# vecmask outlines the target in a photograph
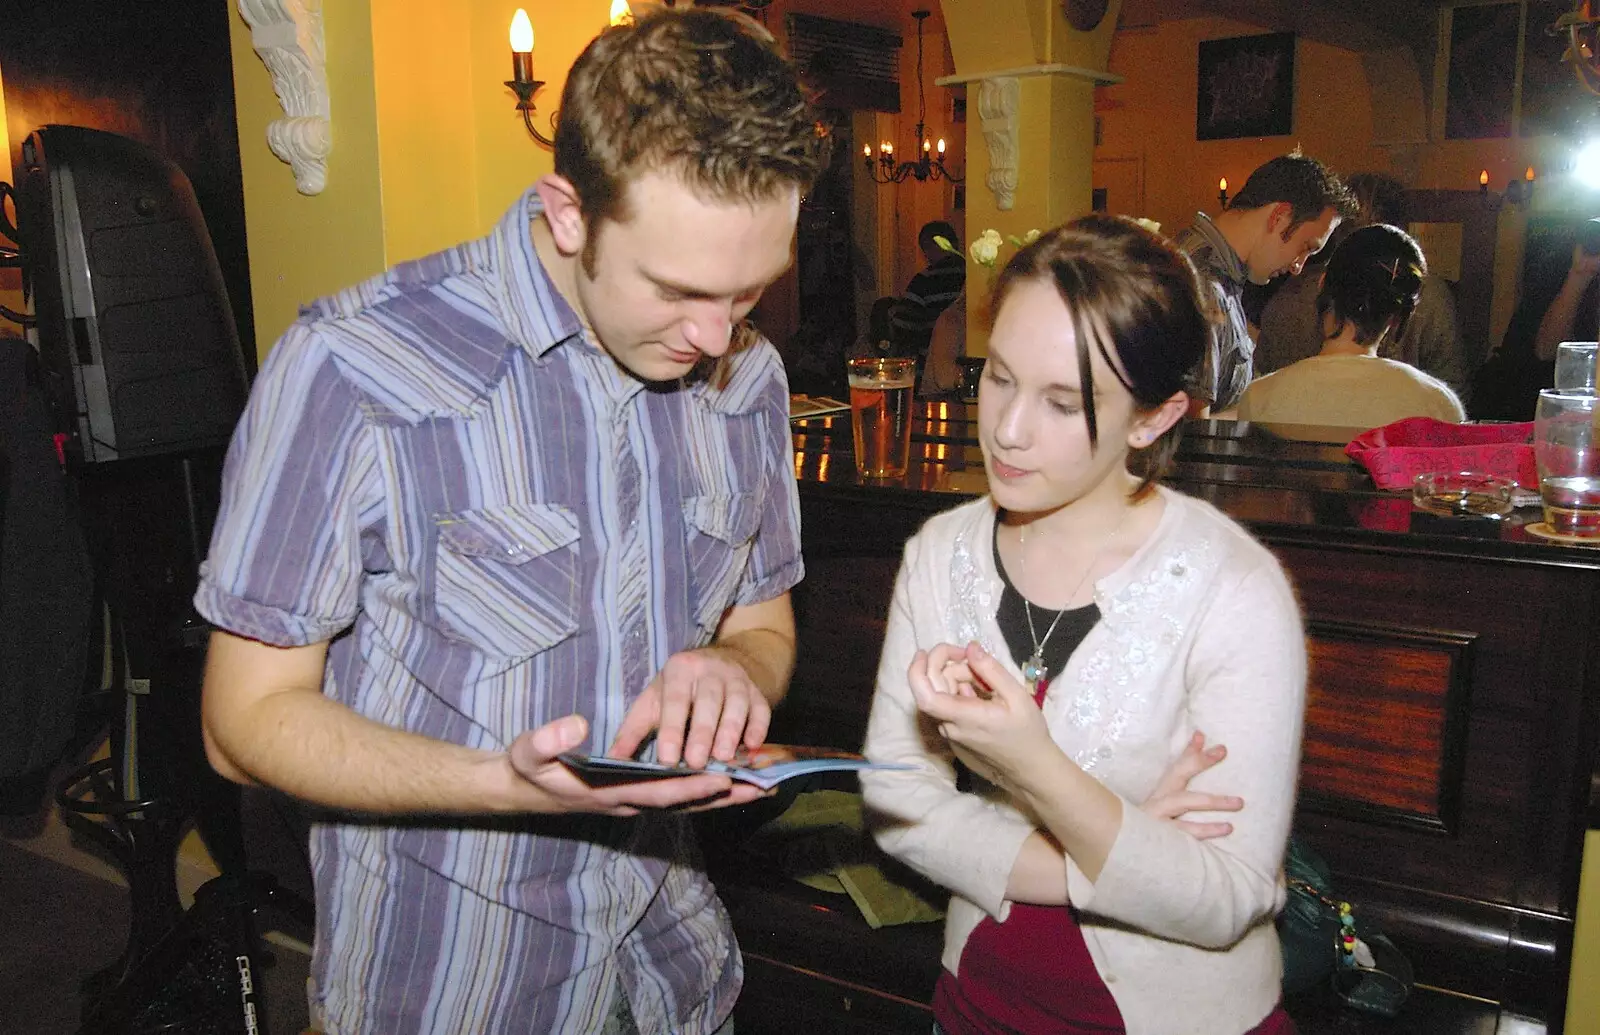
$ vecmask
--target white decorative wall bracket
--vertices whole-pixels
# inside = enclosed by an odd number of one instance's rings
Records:
[[[267,128],[267,141],[274,155],[291,166],[299,193],[315,196],[326,188],[327,160],[332,148],[330,107],[322,17],[322,0],[237,0],[240,11],[252,31],[252,46],[267,68],[286,118],[273,121]]]
[[[977,106],[981,129],[988,152],[989,162],[986,184],[995,197],[997,210],[1008,211],[1014,208],[1020,161],[1020,78],[1042,75],[1062,75],[1090,80],[1098,85],[1122,82],[1122,77],[1079,67],[1059,64],[1042,64],[973,75],[954,75],[937,79],[936,84],[943,87],[978,82]]]
[[[979,84],[977,103],[981,129],[988,151],[989,163],[986,184],[995,197],[998,211],[1008,211],[1013,208],[1019,175],[1020,153],[1020,82],[1014,77],[983,78]]]

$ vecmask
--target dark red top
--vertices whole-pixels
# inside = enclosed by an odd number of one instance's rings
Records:
[[[1074,909],[1070,907],[1013,904],[1004,925],[986,916],[971,933],[962,951],[959,976],[942,971],[932,1000],[935,1019],[948,1035],[1083,1035],[1125,1032],[1119,1009],[1093,963]],[[1280,1005],[1248,1035],[1295,1035],[1295,1026]],[[1172,1003],[1173,1010],[1185,1009],[1184,1004]]]

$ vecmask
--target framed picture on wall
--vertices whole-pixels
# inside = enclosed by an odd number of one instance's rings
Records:
[[[1295,34],[1273,33],[1200,42],[1198,49],[1198,87],[1196,137],[1201,140],[1287,135],[1293,131]]]
[[[1450,13],[1449,30],[1450,48],[1446,98],[1445,138],[1450,139],[1478,139],[1510,136],[1518,53],[1518,34],[1521,11],[1517,2],[1454,7]]]

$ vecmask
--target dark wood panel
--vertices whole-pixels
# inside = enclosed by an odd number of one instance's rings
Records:
[[[1470,635],[1398,629],[1353,623],[1313,620],[1308,623],[1309,687],[1301,776],[1302,808],[1447,832],[1455,827],[1465,724],[1463,712],[1470,679]]]
[[[842,730],[864,731],[874,683],[899,557],[863,556],[818,551],[807,557],[807,577],[793,592],[798,641],[806,645],[798,654],[788,697],[774,716],[774,739],[791,743],[824,743],[854,749],[861,743],[840,743]]]

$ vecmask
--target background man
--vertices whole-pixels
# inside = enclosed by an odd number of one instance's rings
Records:
[[[965,259],[959,237],[952,225],[944,221],[932,221],[919,230],[918,243],[927,265],[912,277],[892,316],[898,350],[902,355],[915,356],[920,362],[926,359],[935,322],[960,294],[965,282]],[[941,236],[953,246],[954,252],[944,250],[934,240]]]
[[[1431,270],[1424,276],[1419,297],[1399,336],[1385,336],[1378,355],[1409,364],[1446,383],[1458,397],[1465,395],[1469,366],[1457,328],[1453,290],[1449,282]],[[1257,377],[1320,353],[1325,337],[1316,302],[1328,259],[1335,248],[1327,247],[1299,273],[1277,287],[1261,312],[1254,368]],[[1356,217],[1342,221],[1329,242],[1335,246],[1354,229],[1379,223],[1406,228],[1405,187],[1397,180],[1384,174],[1371,172],[1352,175],[1346,183],[1359,208]]]
[[[1216,220],[1197,212],[1194,225],[1177,240],[1180,247],[1190,255],[1203,279],[1211,284],[1221,318],[1189,395],[1214,416],[1234,408],[1252,376],[1254,343],[1242,299],[1246,283],[1264,284],[1279,275],[1300,272],[1308,258],[1323,247],[1341,219],[1354,217],[1357,204],[1336,175],[1320,162],[1295,152],[1269,161],[1255,170]]]
[[[576,60],[563,93],[553,175],[541,178],[487,237],[408,264],[311,306],[268,356],[229,453],[221,511],[195,603],[215,626],[204,690],[204,730],[213,764],[231,779],[264,783],[335,811],[312,832],[318,913],[312,1019],[328,1035],[635,1031],[702,1035],[727,1024],[743,975],[727,916],[697,865],[681,805],[746,803],[758,793],[715,775],[591,790],[554,758],[573,748],[631,756],[655,732],[658,760],[696,765],[760,743],[793,664],[794,628],[787,590],[802,576],[785,381],[776,350],[740,325],[760,294],[788,266],[800,195],[824,167],[826,146],[791,69],[755,22],[708,11],[662,9],[604,33]]]

